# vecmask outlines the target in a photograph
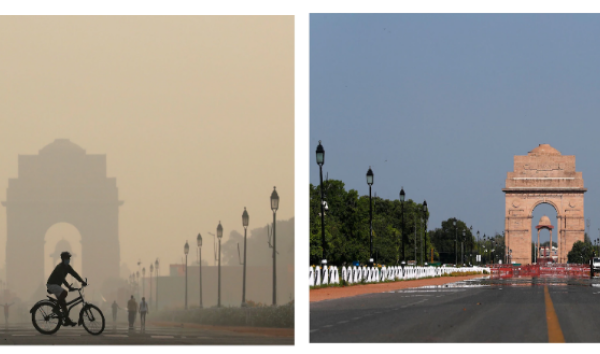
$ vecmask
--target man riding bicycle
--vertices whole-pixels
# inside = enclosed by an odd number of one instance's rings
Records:
[[[88,285],[73,269],[70,265],[71,254],[68,252],[61,252],[61,262],[55,268],[48,279],[46,286],[49,293],[51,293],[55,295],[63,312],[64,325],[77,326],[68,316],[68,311],[66,302],[66,298],[69,293],[61,287],[61,284],[65,284],[70,291],[74,290],[66,281],[67,274],[71,274],[75,278],[84,286]]]

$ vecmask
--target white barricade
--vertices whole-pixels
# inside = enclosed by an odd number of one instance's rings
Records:
[[[321,284],[321,275],[320,268],[321,267],[317,266],[315,268],[315,273],[316,277],[315,286],[320,286]]]
[[[489,274],[492,270],[488,267],[468,267],[463,268],[449,267],[434,267],[406,266],[403,268],[399,266],[392,266],[388,267],[384,265],[380,270],[378,267],[358,267],[354,266],[342,267],[341,272],[341,278],[350,284],[363,282],[373,283],[386,281],[390,281],[412,279],[420,279],[428,277],[439,277],[456,273],[464,273],[473,272],[482,273],[486,272]],[[325,267],[323,272],[320,266],[312,267],[309,267],[309,283],[310,287],[331,284],[340,284],[340,276],[338,268],[334,266]]]
[[[330,283],[333,284],[339,284],[339,275],[337,267],[331,266],[330,267]]]

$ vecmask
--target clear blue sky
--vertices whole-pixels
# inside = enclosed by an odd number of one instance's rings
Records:
[[[600,138],[600,16],[592,14],[464,14],[312,14],[310,19],[310,180],[314,185],[320,182],[314,151],[321,139],[327,154],[323,172],[331,178],[343,180],[347,187],[368,195],[365,173],[371,165],[375,175],[373,190],[382,198],[397,199],[402,185],[409,199],[421,202],[426,198],[431,213],[430,228],[439,227],[442,220],[456,216],[483,233],[502,232],[504,227],[504,186],[507,172],[513,169],[513,155],[525,155],[541,143],[549,143],[564,155],[576,155],[576,170],[581,171],[588,191],[585,195],[585,217],[590,220],[592,238],[597,238],[600,225]],[[556,213],[552,207],[543,204],[534,210],[534,224],[545,213],[556,226]]]

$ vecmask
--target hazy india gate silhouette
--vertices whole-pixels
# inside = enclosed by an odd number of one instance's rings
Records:
[[[118,217],[119,207],[124,202],[118,200],[118,191],[115,178],[106,178],[106,155],[93,154],[87,155],[84,149],[66,139],[58,139],[40,150],[38,155],[18,155],[18,178],[9,179],[6,201],[1,202],[7,213],[6,274],[8,287],[22,299],[44,296],[45,288],[44,262],[47,256],[44,252],[45,235],[49,228],[58,223],[67,223],[73,225],[81,236],[81,251],[82,269],[77,270],[83,277],[89,277],[90,284],[97,284],[99,290],[105,280],[119,277],[120,253],[118,231]],[[41,288],[44,293],[38,294]]]

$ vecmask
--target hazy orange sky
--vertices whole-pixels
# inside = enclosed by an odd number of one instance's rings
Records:
[[[167,274],[167,264],[181,261],[186,239],[195,250],[197,233],[201,232],[208,244],[203,249],[203,258],[212,255],[212,235],[221,219],[226,240],[233,229],[243,234],[241,216],[245,205],[250,215],[250,229],[272,222],[269,197],[275,185],[280,197],[279,220],[294,217],[294,57],[293,16],[79,17],[4,17],[0,19],[0,200],[5,201],[9,178],[17,178],[17,155],[35,153],[59,137],[69,139],[90,154],[107,154],[107,177],[115,177],[121,201],[119,220],[121,259],[132,269],[139,258],[146,267],[158,256],[161,260],[161,274]],[[4,268],[6,239],[6,207],[0,209],[0,268]],[[57,243],[61,228],[58,235],[52,234],[47,243]]]

